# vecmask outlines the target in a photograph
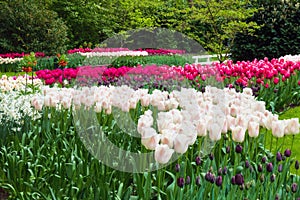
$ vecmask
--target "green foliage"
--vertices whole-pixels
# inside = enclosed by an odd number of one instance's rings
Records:
[[[37,70],[47,69],[51,69],[50,70],[60,67],[58,65],[58,61],[57,57],[53,56],[52,57],[48,57],[40,58],[37,60]],[[68,61],[67,66],[69,68],[75,68],[82,65],[83,62],[85,58],[86,57],[79,54],[70,54],[66,56]]]
[[[159,66],[162,65],[166,65],[173,66],[171,65],[179,66],[183,66],[187,63],[189,63],[189,61],[185,58],[183,56],[175,55],[154,55],[152,56],[134,56],[136,57],[128,56],[123,56],[119,57],[114,60],[113,61],[110,66],[117,68],[124,66],[131,67],[133,67],[139,65],[150,65],[154,64]]]
[[[24,68],[29,68],[34,69],[34,67],[35,67],[37,63],[37,58],[36,60],[35,54],[36,53],[32,52],[28,55],[25,55],[21,61],[19,62],[18,67],[19,67],[18,71],[21,71],[23,67]]]
[[[292,0],[288,1],[276,0],[270,1],[260,1],[257,6],[260,7],[261,11],[256,13],[253,17],[249,18],[249,21],[255,22],[261,26],[261,28],[255,31],[253,35],[245,34],[239,34],[235,37],[234,44],[231,51],[233,60],[253,60],[254,58],[261,59],[265,57],[272,58],[277,58],[289,54],[296,55],[300,53],[300,23],[299,18],[300,14],[299,5],[299,1]]]
[[[258,27],[256,23],[251,21],[247,23],[246,19],[253,15],[257,10],[251,3],[250,1],[244,1],[228,0],[224,1],[214,0],[206,0],[204,1],[196,1],[192,8],[192,12],[191,17],[194,19],[199,21],[204,27],[200,33],[200,38],[203,38],[209,51],[215,52],[220,56],[220,60],[224,60],[222,54],[228,54],[233,44],[235,35],[239,33],[251,33]]]
[[[26,1],[20,0],[14,1],[0,1],[0,26],[5,28],[0,28],[0,53],[15,52],[44,52],[48,54],[54,54],[58,52],[62,52],[66,50],[67,32],[66,33],[67,28],[62,20],[58,18],[56,13],[47,9],[44,4],[37,1],[29,0]]]

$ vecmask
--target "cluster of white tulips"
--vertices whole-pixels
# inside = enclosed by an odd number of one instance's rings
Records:
[[[127,50],[129,51],[125,51],[109,52],[83,52],[85,53],[80,52],[80,53],[82,56],[86,56],[87,58],[94,57],[112,57],[129,56],[147,56],[148,54],[148,52],[144,51],[133,51]]]
[[[3,64],[12,64],[20,62],[23,58],[8,58],[10,57],[4,58],[0,57],[0,65]]]
[[[148,108],[139,118],[137,126],[137,130],[141,137],[141,142],[147,149],[155,151],[155,158],[158,163],[168,163],[174,152],[182,154],[186,152],[189,146],[194,144],[198,136],[207,136],[213,141],[217,141],[221,139],[221,135],[227,133],[231,133],[232,140],[236,142],[244,142],[246,132],[251,137],[257,137],[261,127],[272,131],[273,136],[278,137],[282,137],[289,134],[299,134],[299,122],[297,118],[285,120],[279,120],[277,115],[273,114],[265,109],[265,102],[255,100],[250,89],[246,88],[243,93],[238,93],[231,89],[220,89],[213,87],[206,87],[206,92],[202,93],[192,89],[181,88],[181,91],[173,91],[169,93],[164,91],[156,90],[149,94],[147,89],[134,90],[128,86],[110,87],[103,86],[95,87],[90,88],[86,87],[80,89],[54,88],[45,87],[42,93],[32,98],[32,105],[38,110],[42,110],[43,106],[69,109],[73,103],[75,109],[83,106],[86,108],[94,108],[96,113],[104,110],[107,114],[112,114],[112,107],[116,107],[125,112],[129,112],[130,109],[135,109],[140,100],[142,107]],[[150,108],[155,108],[157,115]],[[156,121],[157,127],[153,126]]]
[[[28,75],[13,77],[7,77],[6,75],[2,75],[2,76],[0,79],[0,93],[4,93],[14,91],[24,91],[26,86],[26,78],[27,80],[27,84],[32,84],[32,77]],[[33,79],[33,84],[36,86],[41,87],[43,84],[42,80],[38,79]],[[27,91],[30,92],[31,88],[29,87],[28,86]]]
[[[26,95],[22,95],[17,91],[12,91],[8,93],[1,93],[0,91],[0,105],[1,103],[0,110],[0,123],[4,123],[7,121],[5,120],[10,120],[20,125],[23,124],[23,119],[24,116],[28,116],[32,118],[33,120],[37,119],[41,117],[41,114],[35,111],[35,109],[31,106],[31,102],[30,99],[33,98],[34,94]]]
[[[285,56],[278,58],[280,59],[284,59],[285,61],[289,61],[300,62],[300,55],[285,55]]]

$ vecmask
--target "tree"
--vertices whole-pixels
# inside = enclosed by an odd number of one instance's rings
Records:
[[[252,17],[247,20],[254,21],[262,27],[256,30],[253,35],[241,34],[236,35],[235,41],[231,51],[233,60],[246,60],[261,59],[265,57],[272,58],[278,58],[289,54],[296,55],[300,53],[300,23],[299,19],[300,13],[300,5],[298,0],[291,0],[287,1],[279,0],[260,0],[256,6],[260,8],[260,12],[258,12]]]
[[[55,12],[48,10],[44,4],[38,1],[30,0],[16,0],[14,1],[0,1],[0,26],[5,28],[0,28],[0,52],[4,53],[9,52],[21,52],[42,51],[48,54],[53,54],[64,51],[66,50],[67,34],[67,28],[63,21],[59,18]]]
[[[193,3],[191,15],[192,19],[196,20],[204,27],[200,33],[200,38],[204,38],[207,48],[214,53],[218,54],[221,61],[225,59],[222,54],[228,54],[234,42],[235,35],[238,33],[246,33],[251,34],[256,29],[260,27],[254,22],[247,22],[246,20],[255,13],[258,9],[251,4],[250,1],[244,0],[245,1],[227,0],[194,0]]]

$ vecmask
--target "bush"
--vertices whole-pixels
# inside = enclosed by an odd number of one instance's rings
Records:
[[[59,18],[55,12],[46,9],[45,5],[36,1],[28,0],[30,1],[15,0],[17,1],[0,1],[0,26],[5,28],[0,29],[0,53],[15,52],[35,52],[42,51],[50,55],[60,52],[62,53],[66,50],[67,34],[67,28],[63,21]]]
[[[57,63],[58,60],[57,57],[53,56],[54,57],[46,57],[38,59],[37,70],[48,69],[52,70],[53,69],[59,68],[58,64]],[[85,58],[86,57],[79,54],[69,54],[68,56],[67,54],[68,63],[66,67],[69,68],[75,68],[82,65],[83,62]]]
[[[290,54],[294,55],[300,53],[300,22],[298,18],[300,14],[299,5],[295,0],[288,1],[276,0],[261,1],[258,5],[262,10],[258,12],[249,20],[253,21],[262,26],[260,29],[255,31],[254,36],[252,36],[245,34],[239,34],[235,37],[235,41],[232,50],[231,48],[232,59],[236,61],[239,60],[253,60],[254,58],[261,59],[265,57],[272,58],[278,58],[282,56]]]

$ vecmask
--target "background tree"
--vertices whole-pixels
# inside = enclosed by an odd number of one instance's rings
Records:
[[[262,27],[255,31],[253,35],[243,34],[239,34],[237,35],[231,51],[233,60],[246,60],[261,59],[265,57],[272,58],[277,58],[289,54],[296,55],[300,53],[300,24],[299,15],[300,17],[299,1],[295,0],[284,1],[282,0],[260,0],[257,4],[261,11],[256,13],[256,14],[248,19],[250,21],[254,21]]]
[[[13,1],[0,1],[0,27],[6,27],[0,29],[0,53],[13,52],[21,52],[42,51],[48,54],[53,54],[64,51],[66,50],[67,34],[67,28],[62,19],[58,18],[56,13],[50,10],[48,10],[45,4],[32,0],[17,0]]]
[[[250,34],[253,33],[255,29],[259,28],[255,22],[251,21],[245,21],[250,17],[258,10],[250,1],[222,0],[194,0],[193,2],[192,11],[190,15],[193,20],[203,28],[199,33],[199,36],[202,40],[202,44],[207,50],[218,54],[220,60],[223,60],[222,54],[228,54],[234,42],[235,35],[239,33],[246,33]]]

